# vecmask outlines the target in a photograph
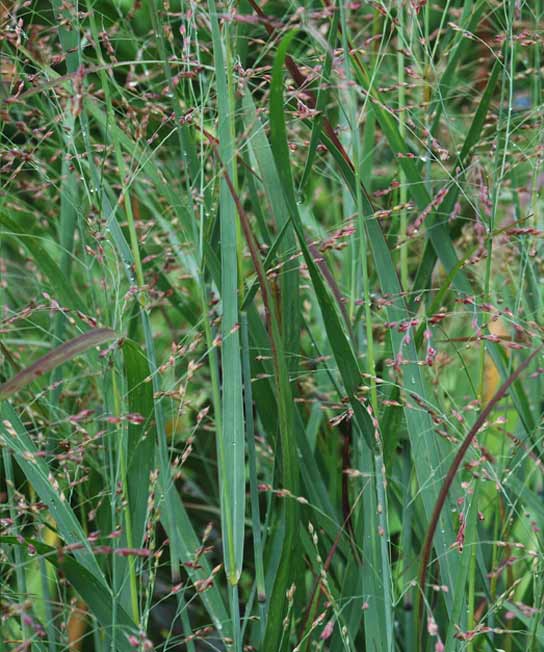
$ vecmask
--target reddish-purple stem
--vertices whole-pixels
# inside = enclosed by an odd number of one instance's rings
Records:
[[[435,506],[425,538],[421,560],[418,600],[418,622],[421,628],[423,613],[423,599],[426,574],[431,552],[434,535],[450,488],[466,453],[473,440],[498,402],[505,396],[510,387],[518,378],[536,356],[540,353],[544,346],[543,343],[529,355],[512,374],[508,377],[483,409],[465,438],[456,455],[450,467],[439,494]],[[422,627],[420,631],[422,636]]]

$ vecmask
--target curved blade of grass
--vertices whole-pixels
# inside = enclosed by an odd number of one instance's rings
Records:
[[[444,459],[444,443],[435,437],[432,419],[427,412],[406,406],[404,410],[412,447],[412,451],[418,480],[420,484],[420,492],[428,517],[432,514],[436,499],[436,494],[433,484],[429,482],[429,473],[438,473]],[[388,319],[392,321],[403,321],[409,317],[402,295],[400,284],[379,222],[371,217],[367,217],[365,223],[382,291],[392,298],[392,303],[387,309]],[[395,356],[403,350],[406,359],[403,374],[411,389],[420,397],[425,398],[426,390],[417,360],[417,353],[413,341],[405,342],[402,334],[392,330],[390,335]],[[454,584],[456,560],[446,554],[454,535],[449,519],[442,519],[436,539],[437,552],[440,559],[445,583],[451,586]],[[356,199],[356,193],[353,167],[344,151],[339,149],[324,131],[321,138],[337,161],[350,190]],[[288,151],[276,162],[287,184],[284,196],[288,199],[293,215],[298,214],[292,188],[289,184]],[[374,211],[367,194],[363,191],[363,207],[366,215],[372,215]],[[279,138],[279,142],[285,142],[285,126],[283,121],[280,128],[284,139]],[[305,253],[305,261],[311,271],[312,258]],[[342,372],[346,372],[341,356],[338,367]],[[447,605],[451,605],[451,597],[447,592],[444,596]],[[284,109],[279,101],[276,116]],[[271,123],[271,136],[278,127]],[[352,404],[362,408],[356,399]],[[355,412],[360,414],[360,410],[356,407]],[[305,249],[301,239],[301,248]]]
[[[281,301],[278,313],[281,323],[281,329],[290,372],[295,374],[298,363],[298,354],[300,347],[300,316],[299,267],[298,260],[291,257],[296,248],[296,238],[291,226],[279,244],[279,256],[282,263],[282,272],[279,278]],[[269,143],[262,123],[257,114],[256,107],[250,93],[244,94],[243,103],[246,128],[249,133],[248,148],[258,167],[264,189],[279,232],[290,225],[290,215],[284,200],[280,181],[278,177]]]
[[[406,176],[409,191],[420,211],[424,211],[431,204],[431,200],[418,167],[414,159],[406,155],[411,153],[405,140],[401,135],[394,119],[387,109],[387,105],[372,85],[371,80],[364,65],[356,53],[352,53],[353,68],[357,79],[362,87],[373,98],[373,108],[378,122],[394,154],[402,156],[398,161]],[[441,221],[435,221],[432,228],[427,228],[428,235],[438,257],[448,272],[456,266],[458,262],[457,257],[446,226]],[[468,294],[471,294],[471,286],[463,272],[459,270],[454,280],[457,289]]]
[[[376,117],[394,153],[404,155],[409,153],[408,147],[401,135],[393,117],[388,111],[378,92],[373,86],[369,74],[355,49],[349,49],[349,55],[353,63],[353,68],[357,79],[365,91],[371,96]],[[411,194],[420,210],[425,210],[431,202],[418,167],[413,159],[403,155],[399,162],[405,172]],[[429,232],[433,247],[448,272],[457,264],[457,257],[446,226],[438,221]],[[349,174],[353,175],[353,165],[329,121],[325,117],[324,122],[324,128],[321,134],[322,139],[338,161],[343,158],[341,165]],[[299,87],[304,85],[306,79],[290,56],[286,56],[286,64],[295,82]],[[460,291],[470,294],[472,288],[461,270],[455,277],[455,284]],[[249,0],[252,7],[265,21],[265,26],[269,34],[273,34],[275,30],[254,0]],[[311,105],[315,107],[315,99],[311,93],[307,91]],[[368,192],[362,187],[364,197],[370,204]]]
[[[425,581],[433,540],[442,510],[450,488],[467,451],[473,440],[498,402],[506,395],[510,387],[519,377],[532,361],[544,348],[544,343],[532,352],[503,383],[492,398],[481,412],[466,436],[458,450],[445,478],[434,508],[422,549],[419,582],[420,591],[418,595],[418,621],[421,626],[421,619],[423,615],[423,597],[425,589]]]
[[[0,386],[0,400],[4,399],[20,390],[38,378],[69,361],[88,350],[113,339],[117,336],[115,332],[108,328],[98,328],[87,332],[60,345],[21,371],[15,376]]]
[[[173,578],[179,578],[180,565],[192,561],[201,543],[195,533],[192,523],[174,484],[171,470],[163,409],[160,399],[156,398],[161,391],[149,311],[140,305],[140,314],[154,397],[153,406],[156,427],[159,470],[159,505],[164,504],[161,508],[161,520],[169,538],[170,546],[170,561]],[[229,639],[232,635],[232,621],[228,617],[223,599],[216,585],[213,581],[206,591],[198,593],[211,618],[213,624],[222,638]],[[134,283],[131,270],[134,264],[131,250],[119,225],[107,197],[102,196],[106,203],[104,213],[109,215],[108,222],[111,229],[113,241],[124,264],[129,282]],[[149,157],[146,157],[146,173],[156,181],[173,206],[181,209],[181,217],[186,216],[185,204],[179,202],[179,198],[162,178],[153,170]],[[192,563],[185,567],[190,578],[194,582],[210,580],[212,570],[206,559],[202,559],[197,569],[193,568]],[[133,143],[121,131],[113,128],[115,136],[130,149]],[[92,167],[97,195],[100,191],[98,170]],[[97,111],[98,118],[105,120],[101,112]]]
[[[405,406],[404,410],[417,477],[420,484],[420,491],[428,518],[432,513],[437,495],[433,486],[429,482],[429,473],[438,473],[444,459],[445,450],[443,442],[437,440],[432,420],[427,412]],[[367,217],[365,224],[382,292],[391,297],[391,304],[386,309],[388,321],[401,321],[409,319],[410,315],[403,298],[399,280],[379,222],[372,217]],[[407,363],[403,368],[403,375],[418,396],[424,399],[427,392],[418,362],[417,351],[413,341],[403,342],[403,335],[392,329],[390,334],[393,351],[396,356],[402,351]],[[457,561],[446,554],[454,537],[453,530],[449,519],[443,518],[435,540],[445,583],[453,587],[456,575],[455,568]],[[356,198],[355,182],[352,168],[324,134],[322,139],[337,162],[352,194]],[[363,192],[363,202],[366,215],[371,216],[375,211]],[[451,595],[448,593],[443,596],[447,604],[451,605]]]
[[[159,470],[159,501],[161,520],[170,541],[170,561],[172,576],[179,579],[180,564],[192,561],[197,550],[201,544],[189,516],[173,482],[163,408],[160,399],[155,397],[161,393],[161,385],[158,375],[155,348],[149,313],[146,308],[139,305],[139,311],[145,342],[145,350],[151,378],[156,435],[156,445]],[[184,203],[164,179],[148,155],[134,144],[118,126],[109,124],[104,112],[91,101],[86,101],[83,106],[96,119],[106,136],[116,139],[125,150],[138,161],[147,175],[160,190],[161,194],[177,212],[182,225],[190,216]],[[134,263],[133,256],[107,196],[102,190],[100,173],[94,163],[90,141],[87,137],[86,144],[88,159],[96,197],[100,197],[104,204],[103,213],[107,216],[112,238],[118,253],[125,266],[125,272],[130,283],[134,282],[132,270]],[[222,638],[231,638],[232,629],[223,598],[216,584],[212,583],[206,591],[198,593],[215,627]],[[212,570],[207,559],[201,558],[200,568],[186,567],[187,573],[193,582],[209,580]],[[191,263],[190,258],[184,258],[183,262]],[[186,232],[191,233],[191,227],[187,225]],[[88,127],[82,132],[88,136]]]
[[[270,125],[272,149],[283,190],[293,221],[299,242],[319,303],[330,343],[332,349],[356,418],[371,450],[375,449],[374,430],[370,417],[357,396],[361,382],[361,374],[355,355],[343,326],[339,311],[338,304],[324,280],[304,237],[301,220],[298,212],[291,173],[284,116],[283,95],[283,65],[288,48],[296,33],[290,31],[281,42],[276,55],[273,72],[270,95]]]
[[[384,457],[387,465],[392,459],[394,451],[400,439],[400,434],[396,425],[398,418],[398,407],[389,407],[384,410],[382,417],[382,427],[384,432],[394,432],[395,434],[388,440],[384,443]],[[434,298],[427,312],[432,315],[437,312],[442,305],[457,272],[473,254],[476,250],[478,246],[474,246],[458,263],[448,274]],[[420,349],[424,339],[424,332],[428,325],[423,320],[415,334],[414,341],[416,351]],[[390,400],[394,401],[398,401],[400,394],[400,387],[394,386],[391,391]],[[431,247],[429,250],[434,256],[434,251]],[[413,305],[417,308],[417,303]]]

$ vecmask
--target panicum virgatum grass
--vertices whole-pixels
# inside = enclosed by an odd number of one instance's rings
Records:
[[[519,652],[544,650],[542,378],[544,187],[542,0],[378,0],[373,2],[220,0],[4,0],[0,7],[0,450],[0,652],[262,651],[267,652]]]

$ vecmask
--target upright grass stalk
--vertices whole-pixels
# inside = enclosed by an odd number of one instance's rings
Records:
[[[15,485],[11,451],[6,448],[2,448],[2,463],[5,477],[10,517],[13,523],[15,535],[20,538],[19,526],[17,528],[18,516],[16,506]],[[16,586],[18,593],[21,598],[27,594],[26,581],[24,567],[24,554],[20,547],[16,547],[13,553],[15,566]],[[22,611],[20,621],[20,627],[21,633],[25,640],[31,639],[32,635],[31,629],[25,620],[25,615]]]
[[[252,379],[251,374],[248,324],[247,313],[241,312],[241,333],[243,357],[244,402],[245,408],[246,432],[248,456],[248,469],[249,477],[253,541],[255,565],[257,598],[259,608],[258,639],[259,645],[262,645],[264,636],[267,610],[267,597],[266,592],[263,559],[263,548],[261,530],[261,521],[258,492],[257,471],[257,459],[255,441],[255,431],[253,413]]]
[[[365,619],[365,630],[367,646],[389,652],[393,650],[392,625],[392,603],[389,548],[389,526],[387,518],[387,502],[385,490],[386,481],[381,434],[378,430],[374,433],[375,441],[370,449],[363,445],[360,466],[362,472],[372,474],[371,486],[374,497],[365,496],[363,502],[365,516],[363,549],[370,564],[369,573],[364,567],[361,579],[363,591],[368,591],[370,587],[372,611],[376,612]],[[355,108],[354,94],[352,89],[348,96],[348,119],[351,132],[352,156],[355,190],[355,200],[360,246],[358,259],[362,277],[366,340],[366,369],[369,380],[371,414],[378,414],[379,409],[376,385],[376,375],[368,267],[369,248],[367,242],[367,231],[365,222],[368,217],[364,212],[360,173],[361,166],[360,162],[358,117]],[[340,5],[342,44],[345,56],[345,70],[348,83],[351,79],[351,69],[348,53],[348,30],[346,12],[344,6]],[[364,459],[372,451],[373,465]],[[386,631],[385,639],[381,637],[377,630]],[[359,429],[355,427],[354,432],[361,436]],[[378,532],[377,544],[373,539]],[[381,573],[380,581],[376,578]]]
[[[226,570],[230,583],[234,585],[238,582],[242,565],[244,536],[245,488],[242,390],[239,333],[237,232],[235,204],[226,183],[222,179],[220,193],[221,280],[222,316],[221,326],[222,338],[222,430],[217,436],[222,503],[222,517]],[[232,87],[229,31],[220,34],[216,3],[210,0],[209,7],[214,49],[214,61],[217,86],[219,114],[218,118],[219,152],[230,178],[234,181],[234,109]]]
[[[403,0],[398,0],[397,5],[397,16],[398,20],[397,31],[398,44],[397,49],[398,106],[399,109],[398,114],[399,134],[402,139],[406,139],[407,133],[405,121],[406,92],[405,89],[405,63],[404,50],[406,41],[405,32],[405,13]],[[407,212],[404,207],[407,202],[408,194],[406,184],[406,176],[402,167],[399,173],[399,202],[402,207],[399,215],[400,225],[400,231],[399,235],[401,243],[406,243],[407,231]],[[408,249],[406,244],[402,244],[400,251],[400,278],[402,287],[406,293],[409,288],[408,265]]]
[[[357,213],[358,237],[361,248],[357,252],[358,265],[362,278],[362,285],[365,319],[366,345],[367,366],[366,370],[369,375],[370,393],[370,399],[373,410],[377,412],[378,406],[375,377],[376,377],[374,347],[374,338],[372,328],[368,266],[368,249],[360,174],[361,164],[359,121],[356,109],[356,105],[353,91],[348,91],[347,111],[349,128],[351,133],[352,157],[355,187],[355,205]],[[351,68],[349,61],[348,31],[345,7],[341,4],[339,8],[342,39],[342,45],[345,55],[345,72],[348,83],[352,81]]]
[[[499,113],[497,128],[497,145],[495,155],[495,172],[496,176],[492,191],[490,213],[487,226],[487,251],[484,286],[484,301],[489,302],[490,298],[490,287],[493,259],[493,239],[492,235],[495,227],[497,211],[505,174],[505,170],[511,135],[511,123],[513,104],[515,45],[513,37],[514,2],[507,2],[505,10],[506,29],[507,37],[503,48],[505,60],[501,86]],[[485,356],[485,345],[481,345],[480,350],[480,399],[483,395]]]
[[[292,403],[287,366],[275,303],[255,242],[248,219],[227,170],[225,169],[225,182],[236,206],[244,234],[259,281],[269,325],[275,377],[278,396],[280,439],[277,443],[281,448],[283,489],[287,492],[288,499],[284,511],[284,522],[285,532],[282,549],[283,558],[273,585],[267,627],[264,638],[264,649],[268,651],[284,649],[288,641],[283,624],[284,607],[283,602],[290,579],[290,572],[294,565],[287,557],[296,553],[298,546],[296,527],[298,509],[296,501],[298,493],[298,475],[295,464],[293,434],[294,425],[293,420]],[[278,72],[279,65],[276,69],[276,81]]]

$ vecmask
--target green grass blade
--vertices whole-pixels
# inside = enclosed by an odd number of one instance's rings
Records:
[[[259,503],[257,473],[257,459],[255,441],[255,430],[253,412],[252,380],[251,375],[249,341],[247,314],[242,311],[241,316],[242,346],[245,412],[249,475],[253,541],[256,575],[256,585],[260,619],[258,627],[259,631],[259,645],[263,640],[266,622],[267,600],[265,585],[263,557],[263,550],[261,530],[262,528]]]
[[[222,400],[221,431],[217,433],[217,438],[221,492],[221,504],[223,539],[226,572],[231,584],[236,584],[239,579],[243,561],[245,510],[245,451],[242,394],[242,381],[240,355],[238,289],[238,267],[236,209],[225,180],[222,180],[220,189],[221,277],[222,320],[221,324],[222,340],[221,358],[222,364]],[[227,173],[234,180],[234,163],[235,157],[233,143],[234,110],[230,76],[229,36],[220,34],[216,3],[212,0],[208,3],[211,22],[219,114],[218,118],[219,152]]]
[[[153,422],[153,394],[151,385],[148,381],[150,373],[148,363],[142,350],[136,343],[129,340],[124,340],[122,349],[127,388],[127,401],[129,413],[140,417],[142,422],[138,424],[139,419],[132,419],[128,426],[127,451],[127,470],[129,499],[133,540],[131,544],[137,547],[141,545],[144,536],[149,494],[150,474],[154,464],[154,453],[156,434]]]

